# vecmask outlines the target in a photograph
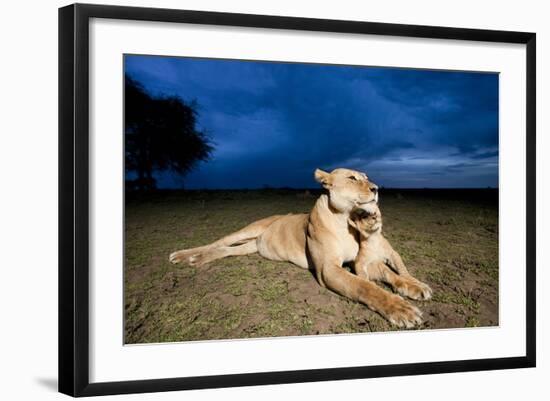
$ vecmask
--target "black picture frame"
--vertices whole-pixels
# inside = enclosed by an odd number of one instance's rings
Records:
[[[351,379],[534,367],[536,363],[535,271],[536,219],[535,145],[536,95],[536,34],[532,33],[364,22],[180,10],[80,4],[74,4],[59,9],[59,291],[59,391],[72,396],[86,396],[242,386]],[[526,224],[526,355],[519,357],[466,360],[391,365],[269,372],[94,383],[89,382],[89,220],[89,99],[89,23],[91,18],[151,21],[260,28],[265,28],[410,37],[526,44],[526,199],[527,203]]]

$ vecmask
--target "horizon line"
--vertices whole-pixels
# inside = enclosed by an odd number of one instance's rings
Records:
[[[318,191],[322,191],[325,189],[318,187],[278,187],[256,187],[252,188],[155,188],[154,190],[193,191],[238,191],[271,190],[275,190]],[[383,187],[379,187],[380,190],[476,190],[499,189],[499,187],[486,186],[484,187]]]

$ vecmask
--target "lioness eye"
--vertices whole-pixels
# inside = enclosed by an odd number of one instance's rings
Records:
[[[348,178],[352,180],[357,180],[357,178],[353,176],[349,176]]]

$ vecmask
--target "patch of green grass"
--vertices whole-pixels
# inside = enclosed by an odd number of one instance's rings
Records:
[[[245,266],[229,266],[220,273],[216,278],[223,283],[225,291],[235,296],[241,296],[247,293],[247,285],[249,284],[252,277],[250,269]]]
[[[467,326],[465,327],[479,327],[480,323],[479,319],[475,316],[469,316],[466,321],[465,325]]]
[[[440,267],[438,268],[427,268],[423,269],[421,276],[428,282],[430,283],[448,286],[458,282],[461,278],[461,274],[456,270]]]
[[[478,312],[480,307],[479,303],[467,295],[440,291],[433,294],[432,301],[437,302],[446,303],[450,303],[463,306],[470,310],[474,312]]]
[[[301,334],[304,335],[311,334],[311,331],[314,323],[312,319],[308,317],[304,317],[301,321],[300,329],[299,329]]]
[[[288,294],[288,283],[284,282],[274,282],[270,283],[267,283],[262,287],[258,289],[258,295],[263,301],[270,302],[279,300],[284,297]]]
[[[395,330],[387,321],[361,304],[336,295],[319,285],[310,273],[284,262],[273,262],[254,255],[221,259],[200,267],[170,265],[168,255],[175,250],[203,245],[239,229],[252,222],[273,214],[302,213],[310,211],[319,193],[287,190],[261,190],[257,191],[215,191],[161,192],[139,199],[127,198],[125,213],[125,266],[124,270],[125,342],[136,343],[278,336],[323,333],[346,333]],[[415,304],[424,311],[430,327],[455,327],[460,324],[483,326],[498,321],[498,308],[489,314],[487,301],[468,294],[498,294],[498,204],[467,198],[440,198],[404,190],[391,194],[381,193],[381,209],[384,216],[384,234],[399,253],[412,274],[428,283],[434,290],[434,300]],[[491,305],[498,305],[498,299],[493,297]]]

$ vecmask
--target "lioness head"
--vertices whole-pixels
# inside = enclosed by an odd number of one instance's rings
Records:
[[[315,178],[317,182],[321,183],[323,187],[329,191],[329,201],[331,206],[338,211],[347,213],[351,212],[354,208],[362,208],[371,203],[375,205],[378,201],[378,186],[370,181],[365,174],[354,170],[342,168],[338,168],[329,173],[318,169],[315,170]]]

